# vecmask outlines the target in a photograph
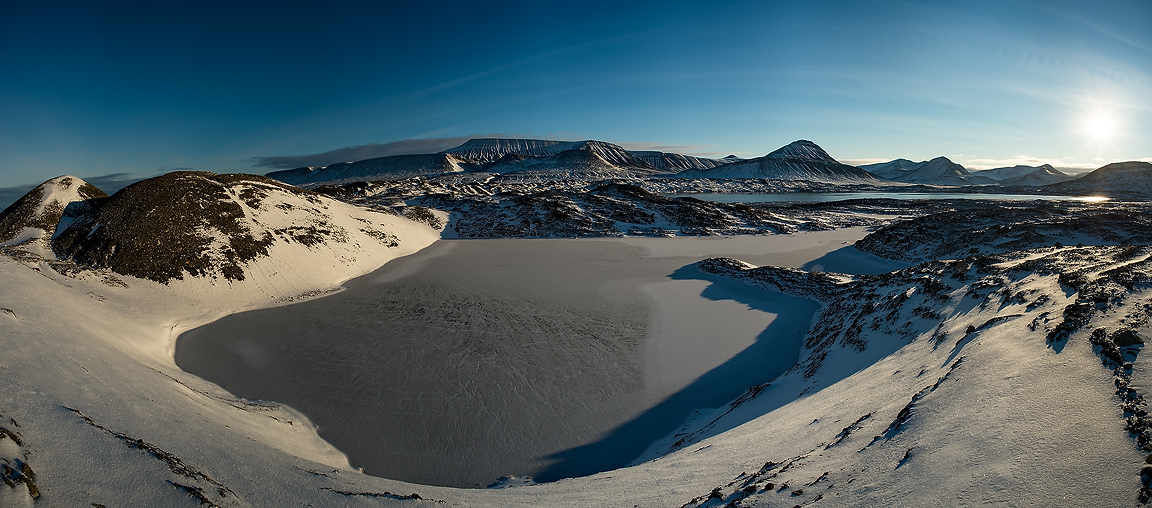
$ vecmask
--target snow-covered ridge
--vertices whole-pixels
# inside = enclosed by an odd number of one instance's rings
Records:
[[[665,172],[674,173],[690,169],[708,169],[733,162],[732,160],[714,159],[657,151],[631,151],[635,156],[656,168]]]
[[[1046,188],[1064,192],[1073,192],[1081,194],[1103,194],[1108,196],[1125,197],[1144,197],[1152,194],[1152,163],[1140,161],[1127,161],[1108,164],[1076,179],[1048,186]]]
[[[940,185],[994,185],[998,182],[990,178],[972,175],[962,166],[953,162],[942,155],[924,163],[919,168],[907,172],[894,179],[901,182]]]
[[[675,178],[705,178],[728,179],[753,178],[843,183],[874,183],[880,181],[877,177],[861,169],[840,163],[834,159],[815,143],[805,140],[798,140],[772,152],[765,156],[741,161],[703,170],[687,170],[676,174]]]

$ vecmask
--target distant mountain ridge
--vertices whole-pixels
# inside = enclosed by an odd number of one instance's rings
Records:
[[[972,175],[961,165],[953,162],[946,157],[941,156],[924,163],[916,169],[907,172],[893,179],[898,182],[937,185],[953,185],[957,186],[972,185],[990,185],[999,183],[990,178]]]
[[[881,163],[863,165],[857,166],[881,178],[892,180],[896,179],[911,171],[918,169],[928,161],[914,162],[904,158],[899,158],[892,161]]]
[[[1010,186],[1018,185],[1027,186],[1040,186],[1063,182],[1073,178],[1069,175],[1061,172],[1048,164],[1037,166],[1018,165],[1011,167],[1004,167],[972,172],[973,175],[988,177],[998,181],[1001,185]]]
[[[455,173],[493,173],[510,182],[537,182],[569,179],[576,180],[631,179],[661,175],[688,178],[742,178],[800,180],[826,182],[869,182],[877,180],[866,172],[836,161],[816,144],[805,140],[794,142],[763,157],[744,160],[732,154],[719,159],[648,150],[631,151],[612,143],[595,140],[572,141],[508,138],[477,138],[435,154],[390,156],[351,162],[336,163],[321,167],[309,167],[269,172],[266,176],[289,184],[310,186],[376,180],[400,180],[418,176],[430,177]]]
[[[1045,187],[1056,191],[1081,194],[1085,195],[1098,193],[1110,196],[1140,195],[1145,196],[1152,194],[1152,163],[1141,161],[1128,161],[1108,164],[1073,180],[1050,185]]]
[[[879,178],[859,168],[841,163],[833,158],[819,146],[809,140],[797,140],[764,156],[731,163],[704,170],[687,170],[673,175],[678,178],[708,178],[727,179],[750,178],[793,180],[805,180],[821,182],[838,182],[871,183],[880,182]]]

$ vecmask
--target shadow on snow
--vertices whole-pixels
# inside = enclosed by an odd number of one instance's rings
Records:
[[[812,316],[820,308],[817,302],[770,291],[756,289],[739,282],[702,273],[692,264],[680,268],[669,276],[672,280],[702,280],[710,282],[700,296],[712,300],[733,300],[747,305],[752,309],[777,315],[770,325],[758,335],[754,343],[724,363],[707,372],[690,384],[632,420],[616,428],[600,440],[549,456],[554,463],[535,476],[537,481],[547,482],[563,478],[585,476],[626,466],[642,454],[655,442],[678,430],[696,410],[721,407],[740,396],[750,387],[771,381],[788,370],[797,362],[805,334],[810,328]]]

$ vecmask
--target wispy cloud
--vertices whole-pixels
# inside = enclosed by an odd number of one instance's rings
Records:
[[[893,159],[871,158],[863,158],[861,159],[841,159],[840,162],[850,165],[857,166],[887,162],[891,161]]]
[[[275,169],[286,169],[324,166],[339,162],[349,162],[385,156],[435,153],[458,146],[472,138],[489,137],[499,137],[499,134],[478,134],[465,136],[416,139],[409,139],[383,143],[373,143],[344,147],[320,153],[282,156],[258,156],[247,160],[255,167],[263,167]]]
[[[709,150],[714,149],[716,145],[691,145],[667,144],[644,142],[622,142],[617,145],[619,145],[629,150],[638,151],[656,151],[698,156],[703,157],[725,156],[729,154]]]

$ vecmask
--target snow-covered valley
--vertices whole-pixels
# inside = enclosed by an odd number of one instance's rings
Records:
[[[653,255],[647,244],[697,243],[710,255],[738,255],[756,250],[757,258],[799,268],[865,234],[858,228],[784,237],[743,237],[739,239],[529,240],[446,240],[347,284],[341,293],[302,303],[233,315],[184,334],[176,345],[177,365],[244,398],[281,401],[310,416],[325,439],[347,453],[353,464],[374,475],[422,483],[468,487],[487,486],[502,476],[531,476],[543,482],[623,467],[697,409],[721,406],[750,386],[766,382],[794,365],[816,304],[796,297],[747,294],[740,284],[711,280],[693,268],[698,256]],[[864,263],[873,256],[855,253]]]
[[[856,202],[755,208],[665,198],[619,186],[512,194],[472,208],[473,231],[512,231],[508,236],[620,236],[636,224],[676,231],[677,238],[441,240],[442,229],[469,223],[461,213],[346,196],[361,207],[256,177],[182,173],[104,198],[81,195],[82,180],[56,179],[0,216],[0,316],[0,373],[7,383],[0,405],[0,506],[408,506],[854,506],[899,505],[1131,506],[1148,501],[1152,431],[1144,399],[1149,374],[1140,354],[1152,320],[1152,253],[1144,203]],[[491,489],[472,489],[502,475],[515,475]],[[538,228],[558,208],[553,230]],[[461,187],[437,199],[462,200]],[[147,256],[159,249],[191,257]],[[726,239],[724,232],[758,232]]]

